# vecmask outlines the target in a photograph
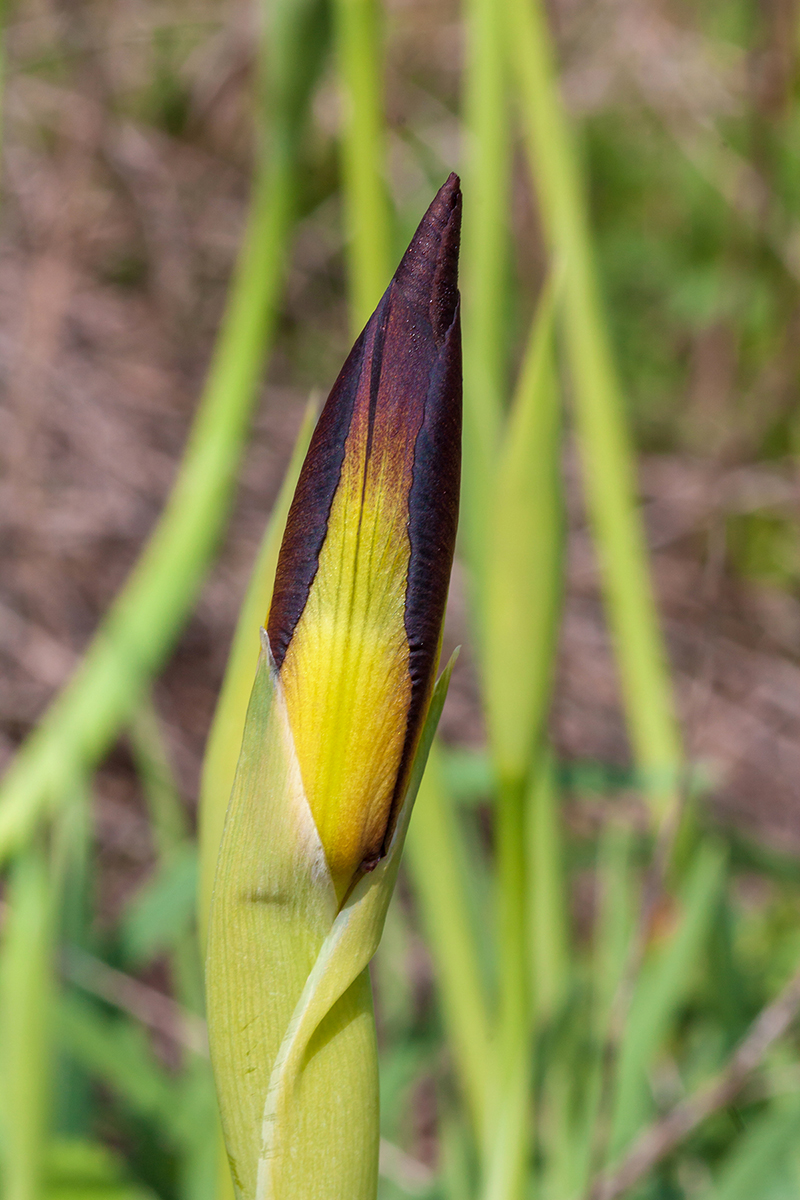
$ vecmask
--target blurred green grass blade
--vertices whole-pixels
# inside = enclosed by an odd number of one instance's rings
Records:
[[[569,1156],[560,1158],[564,1172],[571,1182],[569,1194],[581,1195],[587,1186],[595,1157],[599,1130],[608,1131],[610,1115],[607,1111],[606,1080],[606,1057],[614,1000],[622,981],[628,959],[630,942],[635,927],[638,893],[634,885],[633,866],[634,835],[630,824],[612,820],[603,827],[597,848],[596,879],[600,910],[596,925],[589,977],[590,1009],[587,1031],[590,1039],[588,1053],[584,1056],[582,1094],[574,1131],[557,1130],[556,1141],[561,1148],[568,1138],[571,1142]]]
[[[560,474],[561,413],[555,368],[553,339],[555,298],[552,282],[545,285],[533,324],[516,394],[496,465],[490,539],[487,561],[484,681],[490,743],[499,779],[525,781],[549,706],[554,669],[561,599],[564,524]]]
[[[439,1186],[435,1194],[438,1200],[467,1200],[475,1193],[475,1170],[473,1140],[460,1112],[456,1113],[451,1097],[444,1097],[440,1120],[440,1163]]]
[[[351,325],[354,336],[359,333],[371,315],[390,279],[392,253],[389,210],[384,174],[387,149],[383,100],[383,58],[380,33],[382,7],[374,0],[333,0],[338,76],[343,102],[341,150],[344,215],[348,255],[348,279]]]
[[[560,491],[560,409],[553,356],[554,296],[552,285],[546,285],[535,317],[515,399],[498,459],[487,565],[484,680],[491,748],[499,781],[498,802],[495,812],[498,927],[499,1004],[491,1145],[487,1158],[486,1200],[510,1200],[523,1194],[531,1118],[531,985],[529,961],[529,864],[527,858],[528,778],[549,703],[557,642],[563,532]]]
[[[463,101],[465,143],[464,202],[461,262],[463,317],[464,392],[463,443],[464,463],[460,535],[470,569],[476,604],[474,627],[482,630],[485,565],[497,453],[507,397],[507,381],[510,265],[509,241],[510,144],[507,93],[507,74],[502,27],[494,0],[464,0],[466,43]]]
[[[469,893],[471,877],[459,822],[444,782],[439,746],[432,747],[407,838],[406,857],[426,939],[431,951],[446,1033],[454,1061],[456,1074],[479,1142],[483,1142],[487,1120],[487,1092],[491,1063],[488,1003],[481,974],[476,933],[470,917]]]
[[[564,271],[563,302],[565,340],[573,384],[576,430],[581,452],[587,500],[596,539],[609,622],[612,630],[632,745],[649,793],[660,812],[675,790],[681,754],[666,661],[648,571],[644,535],[636,508],[634,461],[599,296],[586,205],[570,131],[558,89],[551,40],[542,0],[504,0],[509,60],[516,75],[532,176],[551,250]]]
[[[45,810],[62,799],[61,780],[76,767],[95,765],[141,700],[147,681],[161,668],[188,615],[223,530],[269,343],[272,339],[292,228],[297,155],[309,96],[320,67],[325,46],[323,11],[317,0],[282,0],[271,7],[270,48],[270,147],[257,168],[249,216],[206,384],[175,485],[159,522],[127,582],[107,614],[78,671],[19,752],[4,781],[0,799],[0,857],[19,845]]]
[[[55,1030],[63,1048],[97,1080],[122,1099],[125,1105],[139,1116],[151,1120],[169,1136],[174,1137],[176,1124],[180,1114],[180,1088],[154,1055],[145,1032],[128,1019],[107,1015],[95,1004],[84,1000],[68,991],[59,997],[56,1013]]]
[[[170,1071],[155,1057],[145,1030],[126,1017],[108,1014],[96,1005],[66,991],[58,1000],[56,1030],[64,1050],[117,1099],[122,1109],[147,1122],[176,1155],[180,1200],[208,1200],[224,1193],[221,1188],[215,1194],[216,1146],[216,1101],[208,1060],[198,1057],[192,1057],[179,1073]]]
[[[787,1161],[791,1152],[795,1151],[800,1135],[800,1098],[792,1096],[780,1101],[773,1102],[765,1112],[754,1118],[721,1165],[718,1177],[713,1187],[702,1193],[701,1200],[776,1200],[793,1200],[797,1195],[797,1176],[792,1183],[787,1176],[785,1189],[772,1188],[772,1184],[781,1173],[788,1176]]]
[[[259,632],[269,610],[278,554],[290,505],[315,423],[316,403],[312,400],[308,404],[281,487],[268,520],[237,622],[223,682],[207,741],[203,764],[199,802],[199,849],[198,920],[203,947],[205,943],[208,914],[224,820],[235,776],[252,688],[261,647]]]
[[[679,917],[677,927],[664,945],[658,948],[643,969],[632,1000],[619,1053],[610,1143],[612,1161],[623,1151],[651,1110],[648,1071],[694,981],[701,953],[706,944],[725,881],[726,856],[720,844],[709,840],[701,845],[689,870],[679,898]]]
[[[547,1022],[552,1018],[564,994],[569,968],[568,935],[568,894],[564,877],[564,857],[559,794],[552,751],[545,750],[532,776],[526,812],[526,857],[528,865],[528,934],[529,940],[530,988],[536,1022]]]
[[[634,928],[638,903],[638,890],[634,884],[633,867],[634,833],[629,824],[611,819],[603,829],[597,851],[597,885],[600,895],[600,915],[596,934],[592,967],[593,1001],[593,1033],[599,1042],[605,1035],[610,1008],[625,969],[630,941]]]
[[[188,823],[172,768],[161,724],[150,694],[146,694],[134,716],[129,731],[132,750],[137,771],[142,782],[152,830],[159,858],[163,860],[182,847],[189,835]]]
[[[189,838],[188,822],[172,767],[164,733],[151,695],[147,694],[134,717],[129,732],[134,758],[143,787],[157,853],[156,876],[145,883],[130,905],[123,919],[122,938],[124,947],[138,965],[161,950],[169,950],[175,991],[178,1001],[194,1012],[203,1011],[202,969],[193,920],[195,904],[188,888],[197,887],[197,857],[195,845]]]
[[[531,997],[529,985],[526,839],[526,790],[524,780],[507,776],[500,779],[495,812],[495,860],[497,924],[498,1003],[489,1096],[490,1111],[486,1157],[487,1165],[484,1194],[487,1200],[517,1200],[524,1190],[524,1170],[528,1152],[529,1100],[527,1085],[531,1078]]]
[[[371,966],[371,974],[378,1001],[380,1024],[383,1036],[393,1049],[396,1045],[405,1049],[412,1035],[416,1007],[415,982],[409,968],[411,951],[411,925],[404,907],[395,896],[388,910],[381,943]],[[380,1083],[383,1089],[383,1066]],[[382,1101],[381,1112],[386,1111]]]
[[[583,1092],[583,1086],[579,1082],[580,1064],[562,1054],[549,1060],[546,1066],[537,1107],[537,1128],[539,1153],[541,1160],[538,1195],[557,1198],[581,1195],[575,1184],[576,1128],[574,1106],[576,1092]]]
[[[47,1153],[46,1185],[42,1200],[157,1200],[150,1188],[127,1181],[124,1165],[112,1151],[98,1143],[75,1139],[59,1139],[50,1144]]]
[[[52,1070],[50,1029],[53,992],[53,944],[54,898],[48,859],[42,847],[34,844],[15,860],[10,875],[0,969],[0,1087],[2,1092],[3,1200],[40,1200],[44,1181],[46,1149],[49,1139]]]
[[[490,756],[486,750],[443,746],[439,752],[445,784],[451,795],[454,802],[473,807],[477,804],[490,802],[496,785],[494,769]]]
[[[219,1164],[220,1150],[215,1137],[218,1127],[217,1101],[209,1060],[193,1055],[182,1070],[179,1081],[180,1095],[175,1132],[179,1146],[180,1200],[217,1200],[233,1193],[229,1173],[226,1181],[219,1180]]]
[[[188,842],[175,850],[155,874],[145,882],[128,905],[121,921],[120,934],[122,945],[129,962],[134,965],[140,965],[173,948],[184,938],[193,938],[197,891],[197,853],[193,844]]]
[[[93,850],[94,816],[91,791],[86,781],[81,779],[74,785],[72,799],[68,800],[50,833],[53,868],[50,885],[56,890],[54,940],[56,945],[68,944],[88,949],[97,935],[94,920],[94,902],[98,888]],[[54,1047],[54,1059],[50,1082],[53,1098],[52,1128],[60,1136],[81,1136],[86,1132],[93,1108],[93,1098],[90,1082],[83,1071]]]
[[[483,1200],[523,1200],[529,1193],[528,1169],[530,1152],[530,1129],[532,1125],[532,1105],[531,1101],[533,1070],[530,1032],[520,1031],[515,1038],[516,1051],[503,1070],[500,1088],[494,1092],[492,1099],[493,1114],[491,1139],[486,1155],[485,1180],[481,1193]]]

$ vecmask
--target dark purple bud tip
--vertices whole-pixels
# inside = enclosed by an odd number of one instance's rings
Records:
[[[459,177],[452,173],[437,194],[422,220],[395,274],[393,282],[406,296],[409,302],[427,310],[434,337],[440,344],[453,322],[458,304],[457,274],[460,239],[462,198]]]

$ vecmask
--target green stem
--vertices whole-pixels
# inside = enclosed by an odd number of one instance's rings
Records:
[[[527,914],[525,787],[523,780],[508,777],[500,780],[495,826],[498,921],[499,1016],[496,1040],[497,1046],[492,1096],[493,1117],[486,1160],[485,1200],[521,1200],[526,1193],[530,1112],[529,1094],[532,1076]]]
[[[611,820],[604,826],[597,848],[596,880],[600,906],[595,933],[591,977],[592,992],[589,1030],[591,1049],[586,1059],[583,1109],[572,1139],[572,1150],[567,1169],[572,1181],[571,1194],[582,1195],[589,1182],[597,1159],[601,1158],[608,1135],[610,1116],[610,1094],[613,1048],[610,1044],[614,1002],[625,972],[639,897],[633,860],[636,837],[630,824]]]
[[[543,727],[551,697],[562,583],[563,524],[560,479],[560,406],[553,359],[554,287],[548,283],[539,304],[496,472],[491,551],[487,554],[485,695],[490,742],[499,788],[495,825],[499,936],[500,1011],[492,1137],[487,1159],[486,1196],[492,1200],[515,1200],[525,1191],[532,1111],[532,997],[538,993],[537,967],[550,971],[552,964],[532,961],[530,950],[549,950],[533,936],[540,931],[544,893],[532,894],[532,883],[546,890],[551,877],[535,875],[542,854],[554,849],[554,837],[540,847],[538,837],[552,830],[529,828],[541,797],[536,789],[542,770]],[[559,899],[547,892],[547,918],[553,917]],[[537,902],[529,914],[529,898]]]
[[[537,1023],[551,1020],[563,995],[568,968],[567,896],[563,875],[563,844],[558,792],[552,750],[545,748],[533,773],[526,813],[526,849],[529,868],[528,875],[529,961],[531,966],[530,988]]]
[[[130,727],[131,743],[139,775],[142,781],[160,870],[168,869],[177,854],[192,849],[187,822],[158,715],[148,694],[144,700]],[[175,994],[180,1004],[195,1012],[203,1012],[202,973],[196,938],[188,931],[177,940],[171,955]]]
[[[344,112],[341,147],[345,223],[349,257],[350,318],[354,334],[359,333],[371,314],[388,283],[391,266],[391,247],[389,213],[383,170],[386,153],[385,122],[382,95],[383,60],[379,32],[379,10],[375,0],[335,0],[335,38]]]
[[[582,456],[587,500],[596,538],[609,621],[611,626],[633,748],[651,798],[660,812],[674,792],[681,753],[666,662],[648,570],[644,535],[636,508],[634,459],[602,311],[593,258],[587,209],[571,136],[557,84],[550,37],[542,0],[506,0],[509,55],[516,72],[531,170],[551,251],[564,268],[563,310],[566,345],[573,379],[576,430]]]
[[[554,358],[555,287],[549,280],[542,292],[532,324],[526,352],[495,467],[491,500],[491,544],[484,563],[486,577],[483,588],[485,607],[483,688],[490,748],[497,778],[526,779],[539,753],[551,699],[563,594],[564,514],[561,473],[562,411]]]
[[[447,1036],[452,1051],[457,1078],[480,1146],[486,1142],[488,1118],[488,1084],[491,1066],[489,1023],[484,985],[481,975],[474,932],[470,922],[468,897],[469,879],[461,831],[444,781],[439,748],[434,743],[409,827],[406,849],[406,863],[410,871],[426,938],[430,946]]]
[[[51,1049],[49,1030],[53,984],[53,899],[48,856],[38,844],[27,849],[14,864],[9,884],[7,917],[3,943],[0,1000],[0,1028],[2,1039],[3,1114],[3,1196],[8,1200],[39,1200],[43,1194],[46,1154],[50,1123]]]
[[[173,772],[159,717],[151,696],[147,694],[130,725],[131,746],[139,775],[143,783],[149,818],[158,857],[161,861],[167,859],[184,844],[188,837],[188,824]]]
[[[477,625],[482,619],[481,589],[485,574],[481,567],[488,545],[488,523],[500,430],[507,398],[508,306],[508,213],[510,162],[510,146],[507,106],[507,78],[502,30],[494,0],[466,0],[465,9],[467,41],[464,90],[464,121],[467,153],[464,175],[464,205],[461,271],[463,286],[464,367],[464,487],[462,497],[461,538],[472,574]]]
[[[528,1008],[527,933],[526,912],[527,904],[526,885],[525,790],[523,781],[507,778],[500,781],[496,822],[496,858],[498,893],[498,942],[500,1039],[518,1031],[527,1023]]]

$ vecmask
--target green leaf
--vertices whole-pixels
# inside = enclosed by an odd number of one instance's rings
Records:
[[[174,1136],[176,1124],[180,1119],[180,1089],[154,1055],[144,1031],[128,1019],[106,1014],[95,1004],[65,992],[59,999],[56,1014],[56,1033],[63,1049],[79,1063],[88,1073],[118,1095],[131,1110],[140,1116],[153,1121],[169,1136]]]
[[[0,985],[0,1100],[2,1104],[3,1196],[10,1200],[36,1200],[41,1191],[50,1114],[50,1076],[53,933],[53,893],[49,858],[34,844],[15,861],[9,882],[7,918],[3,941]]]
[[[97,1143],[70,1139],[55,1142],[49,1147],[44,1200],[157,1200],[149,1189],[125,1179],[124,1164],[107,1148]]]
[[[645,536],[636,503],[635,462],[596,273],[585,188],[556,72],[555,53],[544,0],[508,0],[504,6],[509,68],[515,74],[531,176],[551,253],[564,266],[563,326],[573,388],[575,430],[582,461],[586,501],[597,548],[606,606],[632,745],[658,813],[674,794],[681,761],[681,749],[668,670],[648,568]]]
[[[501,778],[524,781],[549,703],[557,640],[561,591],[564,523],[560,476],[561,412],[555,369],[553,339],[555,294],[552,282],[545,287],[533,324],[530,339],[497,468],[495,500],[488,561],[484,672],[488,721],[493,755]]]
[[[560,799],[552,753],[544,753],[530,784],[525,816],[526,854],[528,866],[527,898],[530,975],[530,990],[537,1019],[546,1021],[552,1018],[564,992],[568,970],[568,938],[569,910],[563,871],[563,835],[560,811]]]
[[[463,435],[464,478],[470,485],[463,488],[460,538],[468,565],[477,618],[472,625],[483,634],[487,551],[491,540],[491,504],[507,389],[510,263],[509,202],[512,155],[507,93],[508,87],[502,27],[494,0],[472,0],[464,6],[465,67],[464,78],[464,185],[465,197],[461,268],[464,329],[464,402]]]
[[[789,1154],[795,1149],[800,1133],[800,1101],[797,1096],[772,1103],[766,1112],[754,1120],[745,1133],[737,1142],[722,1167],[715,1185],[703,1195],[702,1200],[792,1200],[798,1195],[796,1168],[793,1181],[790,1175]]]
[[[487,1118],[487,1083],[490,1065],[490,1033],[487,993],[481,970],[478,924],[471,902],[475,896],[475,874],[463,828],[448,788],[445,751],[435,743],[421,787],[414,820],[409,830],[407,863],[421,915],[425,935],[431,952],[445,1027],[459,1083],[478,1139],[484,1137]]]
[[[190,931],[194,921],[197,889],[197,854],[194,845],[187,843],[169,855],[162,869],[142,886],[128,906],[121,925],[121,938],[126,955],[132,963],[139,964],[174,946],[183,935]]]
[[[622,1151],[650,1111],[648,1070],[691,986],[701,950],[707,939],[725,880],[726,857],[723,849],[716,841],[706,841],[697,852],[680,898],[682,915],[676,931],[642,971],[632,1002],[620,1050],[610,1151],[614,1157]]]
[[[479,803],[491,803],[496,786],[496,780],[491,758],[485,750],[459,747],[447,747],[441,746],[438,752],[444,782],[454,801],[474,806]]]

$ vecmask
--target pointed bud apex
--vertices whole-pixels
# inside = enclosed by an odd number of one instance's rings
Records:
[[[370,869],[383,854],[430,699],[437,662],[456,533],[460,471],[461,355],[457,270],[461,209],[460,181],[452,174],[429,207],[381,302],[353,348],[323,410],[299,480],[280,553],[267,630],[284,695],[305,791],[341,899],[360,869]]]

